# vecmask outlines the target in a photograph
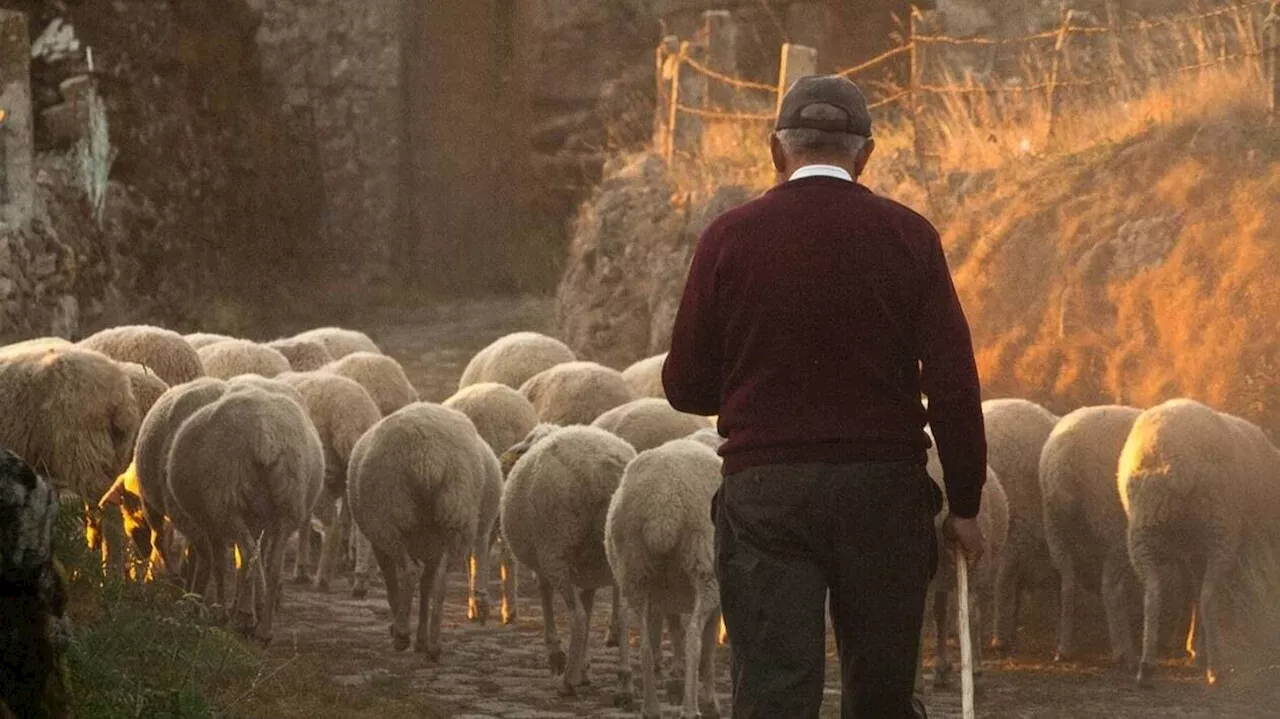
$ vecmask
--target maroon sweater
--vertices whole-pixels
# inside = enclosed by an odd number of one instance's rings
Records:
[[[930,442],[924,428],[927,421],[937,442],[950,510],[960,517],[976,516],[986,475],[986,444],[978,378],[969,328],[952,281],[937,231],[924,217],[855,183],[820,175],[782,183],[761,197],[720,216],[699,239],[674,325],[671,349],[663,367],[663,382],[669,402],[678,410],[705,415],[717,414],[726,476],[756,465],[923,459]]]

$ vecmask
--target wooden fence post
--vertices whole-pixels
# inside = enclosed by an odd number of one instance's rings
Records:
[[[1061,13],[1061,23],[1055,44],[1054,53],[1052,60],[1048,90],[1048,135],[1053,138],[1058,111],[1059,91],[1059,76],[1066,53],[1074,15],[1073,11],[1064,7]]]
[[[816,73],[818,52],[816,48],[790,43],[784,43],[782,47],[778,81],[777,102],[775,113],[780,109],[783,96],[795,81],[802,77]]]
[[[909,110],[911,118],[913,139],[913,150],[918,168],[923,171],[925,164],[926,146],[923,129],[922,115],[924,55],[923,46],[916,41],[919,31],[920,11],[913,5],[909,15],[908,37],[909,49]]]
[[[653,144],[661,156],[670,161],[672,151],[671,136],[674,125],[675,105],[677,98],[680,43],[677,36],[669,35],[664,37],[655,54],[656,74],[656,94],[657,104],[654,116]]]
[[[1263,42],[1264,61],[1267,71],[1270,113],[1273,122],[1280,121],[1280,0],[1272,0],[1269,13],[1264,23]]]
[[[679,106],[696,109],[705,108],[708,84],[708,79],[704,74],[695,70],[686,63],[681,62],[677,68],[673,85],[671,149],[669,159],[675,156],[676,152],[681,151],[696,153],[700,147],[704,122],[702,117],[678,110]],[[682,41],[680,48],[680,56],[682,60],[686,58],[705,65],[707,51],[705,44],[687,41]]]
[[[702,34],[707,50],[707,67],[716,72],[729,77],[738,77],[737,47],[738,29],[731,13],[726,10],[711,10],[703,13],[704,24]],[[738,95],[735,87],[723,82],[715,81],[709,83],[706,99],[709,108],[728,111],[736,108]]]

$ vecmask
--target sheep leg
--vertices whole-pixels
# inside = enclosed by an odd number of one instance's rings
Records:
[[[573,586],[566,581],[562,581],[559,588],[562,597],[569,607],[571,633],[565,673],[557,690],[559,695],[563,697],[576,696],[576,687],[583,684],[583,668],[586,644],[586,613],[578,593]]]
[[[475,545],[468,565],[469,581],[468,620],[478,621],[484,626],[490,615],[490,608],[488,594],[490,571],[489,567],[491,547],[490,541],[493,534],[486,531],[477,532]]]
[[[1075,616],[1077,597],[1077,583],[1074,564],[1069,560],[1061,563],[1059,567],[1060,575],[1060,619],[1058,647],[1054,657],[1055,662],[1071,661],[1075,655]]]
[[[620,640],[620,622],[619,615],[621,602],[620,587],[615,583],[612,587],[612,595],[609,622],[605,644],[606,647],[617,647]]]
[[[288,529],[276,529],[273,534],[269,531],[267,538],[267,553],[264,565],[257,575],[265,581],[264,609],[254,632],[254,637],[264,644],[269,644],[272,638],[274,614],[279,605],[283,585],[285,545],[290,533]]]
[[[658,697],[655,653],[660,650],[662,627],[662,617],[653,606],[651,599],[646,595],[641,608],[641,628],[640,661],[642,676],[643,699],[641,715],[645,719],[661,719],[661,704]]]
[[[949,686],[953,667],[949,658],[948,636],[950,629],[950,595],[949,591],[937,590],[933,596],[934,603],[933,610],[936,630],[935,643],[934,688],[945,688]]]
[[[415,648],[415,652],[426,655],[428,661],[437,662],[440,657],[439,622],[442,612],[444,579],[449,562],[448,553],[436,550],[427,552],[424,563],[424,567],[420,580],[419,615]]]
[[[349,513],[347,502],[339,497],[337,501],[339,508],[330,524],[324,528],[320,553],[314,585],[317,590],[327,593],[339,554],[339,549],[345,536],[346,517]]]
[[[664,617],[672,648],[672,665],[669,675],[676,678],[683,678],[685,673],[686,645],[685,638],[686,634],[685,619],[679,614],[669,614]],[[679,693],[683,696],[683,687]],[[688,619],[692,622],[693,616]]]
[[[214,598],[215,614],[219,616],[219,621],[225,618],[227,610],[225,590],[226,586],[227,562],[225,561],[228,549],[221,541],[208,540],[209,552],[201,561],[208,565],[208,570],[212,575],[214,587]]]
[[[501,542],[499,550],[500,573],[502,582],[501,615],[502,624],[511,624],[517,619],[517,608],[516,601],[518,594],[518,583],[516,563],[505,542]]]
[[[255,600],[262,598],[254,591],[257,587],[257,578],[253,575],[262,571],[261,560],[257,543],[252,533],[242,522],[236,521],[232,527],[235,536],[234,545],[238,552],[240,560],[235,568],[237,629],[247,636],[254,633],[260,616],[257,612],[258,606]]]
[[[619,709],[630,710],[634,702],[633,680],[631,660],[631,646],[629,641],[623,641],[619,645],[618,686],[614,696],[614,706]],[[623,636],[629,636],[630,612],[636,611],[633,604],[628,598],[626,610],[620,614],[620,628]]]
[[[699,715],[699,671],[702,665],[702,644],[706,630],[715,613],[715,603],[710,593],[716,590],[707,582],[700,582],[696,589],[692,609],[689,616],[684,644],[684,687],[681,714],[681,719],[697,719]]]
[[[1141,660],[1137,675],[1137,684],[1142,687],[1151,687],[1159,652],[1159,636],[1162,595],[1162,579],[1158,570],[1149,572],[1144,579],[1144,605],[1143,648]]]
[[[999,654],[1008,654],[1015,650],[1017,630],[1017,619],[1019,611],[1019,553],[1016,548],[1024,538],[1011,527],[1004,551],[1001,556],[996,579],[996,596],[994,610],[995,635],[992,642],[992,648]]]
[[[1115,552],[1104,561],[1102,577],[1102,594],[1113,658],[1115,664],[1131,672],[1135,667],[1135,652],[1128,605],[1128,586],[1131,580],[1131,572],[1128,561],[1128,557],[1121,553]]]
[[[539,595],[543,616],[544,641],[548,652],[548,660],[553,676],[560,676],[566,671],[566,656],[561,647],[561,642],[556,631],[554,608],[554,589],[549,581],[540,574],[537,579],[538,583]]]
[[[1228,572],[1229,558],[1215,554],[1208,561],[1201,588],[1197,608],[1197,626],[1200,630],[1200,639],[1196,663],[1204,670],[1207,683],[1211,686],[1221,685],[1225,678],[1217,671],[1221,664],[1219,624],[1222,616],[1220,594]]]
[[[699,681],[698,705],[702,716],[707,719],[718,719],[720,712],[716,690],[716,656],[720,611],[718,606],[709,615],[702,629]]]
[[[371,555],[373,551],[368,540],[353,522],[352,533],[352,541],[355,547],[355,566],[353,571],[352,594],[353,598],[362,599],[367,595],[367,586]],[[385,579],[386,570],[380,562],[379,567],[381,568]],[[407,628],[405,638],[407,639]]]
[[[401,581],[407,578],[402,570],[407,569],[402,552],[394,557],[384,551],[374,548],[373,552],[385,580],[388,602],[392,616],[390,631],[393,641],[394,651],[403,651],[410,646],[407,611],[408,604],[412,602],[412,585],[406,582],[402,588]],[[409,593],[409,602],[403,602],[401,594]],[[402,604],[406,609],[401,611]]]
[[[589,686],[591,682],[591,652],[589,638],[590,621],[593,613],[596,589],[580,589],[580,596],[585,618],[583,626],[584,636],[582,660],[582,670],[580,686]]]

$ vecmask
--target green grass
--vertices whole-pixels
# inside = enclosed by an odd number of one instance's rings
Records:
[[[74,632],[66,660],[76,716],[107,719],[162,716],[183,719],[226,716],[235,711],[235,704],[256,686],[253,679],[264,672],[265,652],[205,621],[203,607],[197,599],[184,598],[179,588],[163,583],[137,584],[105,577],[98,558],[85,546],[78,504],[64,504],[55,539],[56,551],[66,570],[70,591],[69,614]]]

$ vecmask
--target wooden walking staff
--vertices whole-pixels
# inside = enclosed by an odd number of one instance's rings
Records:
[[[975,719],[974,701],[973,658],[972,640],[970,629],[968,571],[968,562],[963,552],[957,551],[958,614],[958,627],[961,661],[962,719]]]

